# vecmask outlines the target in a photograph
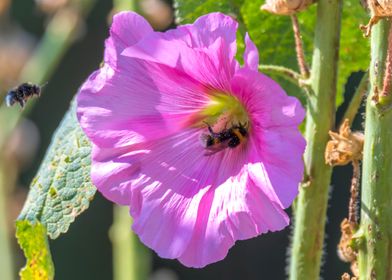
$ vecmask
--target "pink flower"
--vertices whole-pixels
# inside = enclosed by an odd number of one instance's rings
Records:
[[[245,65],[241,67],[235,59],[237,22],[218,12],[201,17],[193,24],[180,26],[164,33],[154,32],[149,24],[140,16],[130,11],[115,15],[105,49],[104,65],[89,77],[78,94],[78,120],[93,144],[91,177],[94,183],[104,196],[115,203],[129,206],[133,221],[133,229],[144,243],[165,258],[176,258],[186,266],[201,267],[223,259],[237,240],[248,239],[270,231],[280,230],[288,225],[289,219],[283,209],[288,207],[296,196],[303,171],[302,155],[306,144],[297,128],[304,117],[304,110],[296,98],[287,96],[278,84],[258,71],[258,50],[247,35],[245,39],[246,49],[244,56]]]

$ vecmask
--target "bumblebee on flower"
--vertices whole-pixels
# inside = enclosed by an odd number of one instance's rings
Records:
[[[288,225],[289,219],[283,208],[290,206],[297,193],[303,170],[302,156],[306,143],[297,128],[304,116],[304,110],[296,98],[287,96],[278,84],[258,71],[258,50],[246,34],[245,41],[244,66],[235,60],[237,23],[231,18],[219,13],[212,13],[197,19],[194,24],[180,26],[164,33],[154,31],[142,17],[132,12],[123,12],[115,16],[105,47],[104,65],[87,79],[78,95],[78,120],[93,145],[91,176],[94,184],[105,197],[116,203],[129,206],[134,221],[133,229],[144,243],[165,258],[175,258],[188,267],[201,267],[223,259],[236,240],[248,239],[269,231],[281,230]],[[210,142],[199,141],[207,136]]]

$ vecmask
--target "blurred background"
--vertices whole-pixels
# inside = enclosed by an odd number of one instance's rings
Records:
[[[0,164],[2,184],[0,184],[0,244],[0,264],[9,262],[12,267],[12,276],[7,276],[0,270],[0,280],[17,279],[18,270],[25,264],[23,254],[16,242],[14,222],[22,207],[28,191],[28,187],[37,170],[51,139],[53,133],[69,106],[70,101],[88,75],[97,68],[102,60],[104,41],[108,34],[108,27],[116,6],[120,9],[133,8],[144,15],[156,30],[164,30],[175,27],[173,16],[174,12],[170,0],[140,0],[135,7],[121,7],[116,1],[102,0],[0,0]],[[237,242],[223,261],[210,265],[203,269],[188,269],[175,260],[160,259],[154,252],[139,248],[140,254],[147,252],[147,279],[160,280],[201,279],[285,279],[286,261],[291,228],[279,232],[266,234],[250,240]],[[109,237],[109,230],[113,220],[113,205],[97,193],[88,210],[76,219],[67,233],[50,242],[56,273],[55,279],[113,279],[113,264],[112,244]],[[343,272],[349,271],[348,265],[340,261],[335,251],[340,237],[340,223],[347,214],[347,206],[351,176],[351,166],[334,168],[331,196],[328,211],[327,233],[322,276],[326,279],[339,279]],[[47,83],[44,87],[42,97],[22,112],[19,108],[6,108],[3,103],[4,97],[9,89],[19,84],[22,81],[38,81],[42,84]],[[347,84],[345,96],[351,96],[363,73],[354,73]],[[362,129],[362,114],[358,114],[353,128]],[[337,122],[340,122],[342,108],[348,105],[344,103],[339,109]],[[134,260],[129,260],[129,266],[135,265]]]

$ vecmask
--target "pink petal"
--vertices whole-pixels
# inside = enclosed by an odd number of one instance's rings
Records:
[[[289,207],[298,193],[299,183],[302,179],[304,167],[302,156],[306,145],[304,138],[296,128],[280,127],[274,127],[266,129],[260,128],[255,128],[254,133],[255,140],[258,144],[253,146],[257,149],[253,155],[254,159],[249,160],[254,163],[249,165],[249,169],[250,175],[255,183],[266,191],[267,196],[273,201],[277,203],[283,208]]]
[[[147,61],[159,63],[175,68],[180,69],[204,85],[219,90],[225,91],[229,89],[230,81],[234,73],[237,63],[234,58],[236,50],[235,35],[237,23],[229,17],[216,13],[201,18],[192,25],[186,25],[174,30],[170,30],[164,33],[151,33],[136,44],[131,46],[123,51],[124,56],[141,59]],[[207,36],[208,31],[213,35]]]
[[[178,258],[185,250],[192,236],[202,197],[214,181],[216,171],[219,167],[221,155],[209,157],[204,156],[204,149],[199,140],[199,130],[190,130],[147,145],[149,152],[144,156],[139,157],[140,172],[137,179],[132,181],[131,212],[134,219],[133,229],[144,243],[155,250],[161,257],[170,258]],[[205,167],[207,163],[209,168]]]
[[[288,225],[289,220],[286,214],[279,206],[275,204],[264,194],[263,190],[254,183],[247,174],[246,168],[238,175],[230,178],[215,188],[210,190],[203,198],[199,211],[197,223],[190,243],[184,253],[179,259],[184,265],[192,267],[203,267],[208,264],[221,260],[227,255],[228,251],[234,244],[236,240],[252,238],[268,231],[273,231],[280,230]]]
[[[232,81],[232,91],[244,104],[250,116],[253,125],[265,128],[280,126],[284,127],[297,126],[301,123],[305,116],[305,112],[299,100],[294,97],[288,96],[278,84],[270,78],[263,74],[244,68],[236,72],[236,74]]]
[[[105,56],[104,61],[109,64],[113,66],[116,64],[117,58],[118,56],[125,48],[133,45],[139,41],[148,34],[153,32],[153,30],[149,23],[142,17],[136,13],[129,11],[127,12],[121,12],[115,15],[114,15],[112,24],[110,30],[110,37],[106,40],[105,45]]]
[[[259,56],[257,48],[250,38],[248,33],[246,33],[245,40],[246,49],[245,50],[244,57],[245,67],[247,67],[251,70],[256,71],[258,71],[259,60]]]
[[[91,76],[81,89],[78,95],[78,118],[85,132],[94,143],[102,147],[121,147],[164,137],[192,124],[191,114],[198,111],[209,101],[206,95],[207,89],[183,72],[163,65],[122,57],[118,62],[116,72],[106,65]]]

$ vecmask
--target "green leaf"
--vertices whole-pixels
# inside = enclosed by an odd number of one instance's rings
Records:
[[[249,33],[252,39],[258,47],[260,56],[260,64],[266,64],[281,65],[296,70],[298,69],[295,50],[295,46],[290,17],[271,14],[265,11],[260,11],[260,7],[266,0],[248,0],[231,2],[224,0],[189,1],[185,0],[175,0],[177,22],[182,23],[191,23],[198,17],[206,13],[219,11],[228,14],[233,14],[244,23],[244,27]],[[344,86],[352,72],[367,69],[369,59],[368,42],[363,37],[358,24],[367,22],[367,17],[365,12],[359,4],[357,0],[345,0],[343,9],[342,32],[341,38],[340,59],[338,82],[338,91],[336,103],[340,105],[343,101]],[[312,5],[305,11],[298,14],[301,32],[304,45],[304,50],[307,62],[310,66],[313,49],[314,26],[316,18],[316,5]],[[299,97],[303,96],[302,90],[278,77],[273,77],[284,87],[289,94]],[[239,39],[239,50],[242,50],[243,42]]]
[[[89,202],[93,199],[96,189],[92,184],[90,180],[90,160],[91,146],[76,120],[75,102],[66,114],[54,135],[37,175],[32,181],[30,191],[26,202],[18,220],[26,220],[32,223],[39,221],[42,225],[46,227],[47,233],[52,239],[57,238],[61,233],[65,233],[78,215],[88,208]]]
[[[49,246],[45,227],[38,222],[34,223],[34,224],[28,221],[17,221],[16,226],[16,236],[19,244],[23,250],[26,258],[27,258],[27,264],[20,272],[21,280],[48,280],[54,278],[54,267],[49,248]]]

